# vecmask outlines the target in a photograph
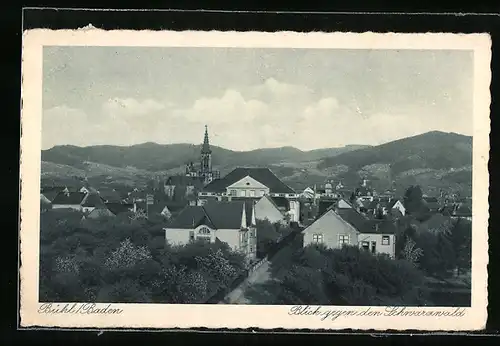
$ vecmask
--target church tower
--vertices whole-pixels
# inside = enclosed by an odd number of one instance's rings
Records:
[[[211,151],[209,143],[208,130],[207,126],[205,124],[205,131],[204,140],[201,151],[201,160],[200,171],[201,175],[205,176],[211,173],[212,169],[212,151]]]

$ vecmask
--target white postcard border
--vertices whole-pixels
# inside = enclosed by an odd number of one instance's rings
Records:
[[[488,34],[460,34],[438,33],[412,34],[388,33],[306,33],[284,32],[275,33],[241,32],[104,31],[96,29],[66,30],[56,30],[37,29],[24,32],[23,39],[21,136],[21,191],[20,202],[21,208],[20,247],[21,251],[20,286],[21,326],[26,327],[36,326],[78,328],[230,328],[290,329],[427,330],[478,330],[485,327],[487,316],[488,219],[489,215],[488,193],[489,183],[488,161],[489,157],[490,109],[490,79],[491,41]],[[121,309],[120,313],[105,314],[101,313],[83,314],[47,314],[38,312],[41,305],[38,301],[39,229],[39,211],[42,92],[42,56],[43,46],[66,46],[70,46],[214,47],[360,49],[423,49],[474,50],[473,205],[472,278],[472,307],[464,309],[464,316],[389,316],[386,312],[387,307],[342,307],[324,306],[320,308],[324,315],[290,315],[291,306],[146,304],[112,304],[112,309]],[[456,308],[431,308],[417,307],[406,310],[419,312],[436,310],[454,312]],[[353,311],[352,315],[333,318],[338,311]],[[378,310],[382,316],[373,316]]]

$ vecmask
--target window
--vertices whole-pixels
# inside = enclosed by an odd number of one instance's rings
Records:
[[[255,252],[254,251],[254,247],[252,246],[250,246],[249,251],[251,253]]]
[[[237,191],[235,190],[230,190],[230,195],[236,197],[237,195]]]
[[[390,245],[390,236],[382,236],[382,245]]]
[[[313,234],[313,243],[320,244],[318,243],[323,243],[323,234]]]
[[[361,241],[361,246],[363,250],[368,251],[369,249],[369,242],[367,241],[363,241],[362,243]]]
[[[246,190],[241,190],[240,193],[240,197],[246,197]]]
[[[264,190],[260,190],[259,193],[259,194],[261,197],[264,196],[265,192]]]
[[[249,237],[253,238],[257,235],[256,234],[255,235],[256,231],[252,229],[249,231]]]
[[[255,190],[250,190],[250,197],[255,197]]]
[[[210,243],[211,241],[211,240],[210,236],[199,236],[198,235],[197,240],[202,242],[205,243]]]
[[[208,235],[210,234],[210,229],[206,227],[201,227],[199,230],[199,234],[203,234]]]
[[[349,235],[339,235],[339,245],[342,246],[345,244],[349,244]]]

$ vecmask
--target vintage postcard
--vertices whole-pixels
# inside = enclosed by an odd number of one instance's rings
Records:
[[[309,33],[104,31],[91,28],[71,31],[31,30],[23,33],[22,76],[20,325],[26,327],[109,328],[223,328],[341,330],[483,330],[487,317],[488,215],[490,106],[490,37],[486,34]]]

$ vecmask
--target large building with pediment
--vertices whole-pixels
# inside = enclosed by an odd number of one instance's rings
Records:
[[[240,199],[259,201],[265,196],[269,197],[276,206],[285,214],[289,216],[289,221],[294,222],[299,222],[300,212],[299,194],[283,182],[268,168],[242,167],[238,167],[222,178],[214,180],[205,186],[198,194],[198,204],[202,205],[211,200],[221,201],[242,200]]]

